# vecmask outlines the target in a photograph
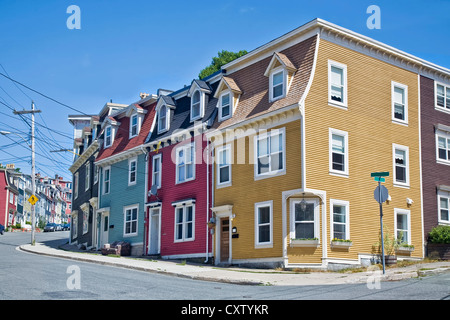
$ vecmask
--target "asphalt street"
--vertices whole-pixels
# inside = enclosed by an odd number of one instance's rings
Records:
[[[28,253],[18,250],[18,246],[30,242],[30,233],[5,233],[0,239],[0,284],[0,300],[118,300],[211,301],[227,300],[232,301],[267,300],[288,302],[290,300],[450,300],[450,272],[429,276],[398,281],[382,282],[379,288],[370,288],[364,283],[324,285],[266,286],[232,284],[188,279],[157,273],[152,273],[104,265],[83,262]],[[64,243],[69,234],[66,232],[38,233],[36,237],[37,242],[48,243]]]

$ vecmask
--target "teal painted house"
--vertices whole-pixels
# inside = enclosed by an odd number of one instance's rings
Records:
[[[144,244],[146,185],[147,150],[142,146],[151,130],[155,114],[155,106],[156,96],[151,95],[128,107],[106,116],[101,121],[101,134],[100,149],[95,163],[99,181],[98,207],[96,217],[98,236],[98,248],[102,248],[105,244],[117,241],[125,241],[131,244],[131,255],[144,255]]]

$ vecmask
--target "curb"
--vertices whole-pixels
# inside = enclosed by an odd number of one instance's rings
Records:
[[[264,285],[264,282],[260,281],[230,279],[217,277],[212,277],[197,275],[191,275],[163,270],[131,265],[127,263],[122,263],[119,261],[101,261],[97,259],[93,259],[70,255],[55,253],[49,253],[32,250],[26,247],[27,245],[22,245],[17,248],[22,251],[29,253],[52,257],[67,259],[72,260],[89,263],[94,263],[108,266],[124,268],[133,270],[167,275],[182,278],[193,280],[197,280],[223,283],[245,285]]]

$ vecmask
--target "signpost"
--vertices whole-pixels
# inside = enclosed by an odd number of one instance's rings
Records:
[[[385,182],[385,178],[382,178],[389,176],[389,172],[373,172],[370,177],[374,177],[374,180],[378,182],[378,186],[374,191],[374,196],[375,200],[379,203],[380,213],[381,238],[382,254],[382,258],[383,274],[385,274],[385,264],[384,245],[383,222],[383,218],[382,203],[386,201],[387,200],[389,196],[387,188],[385,186],[381,185],[381,182]]]

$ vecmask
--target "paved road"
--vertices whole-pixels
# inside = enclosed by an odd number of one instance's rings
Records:
[[[123,300],[277,300],[348,300],[410,300],[433,300],[450,299],[450,273],[400,281],[382,282],[379,289],[369,289],[366,284],[318,285],[300,286],[248,286],[186,279],[177,277],[82,262],[27,253],[17,250],[17,246],[30,242],[30,233],[5,233],[0,239],[0,299],[6,300],[25,299],[50,300],[54,299]],[[38,242],[46,242],[51,241],[60,242],[68,236],[68,232],[39,233],[35,236]]]

